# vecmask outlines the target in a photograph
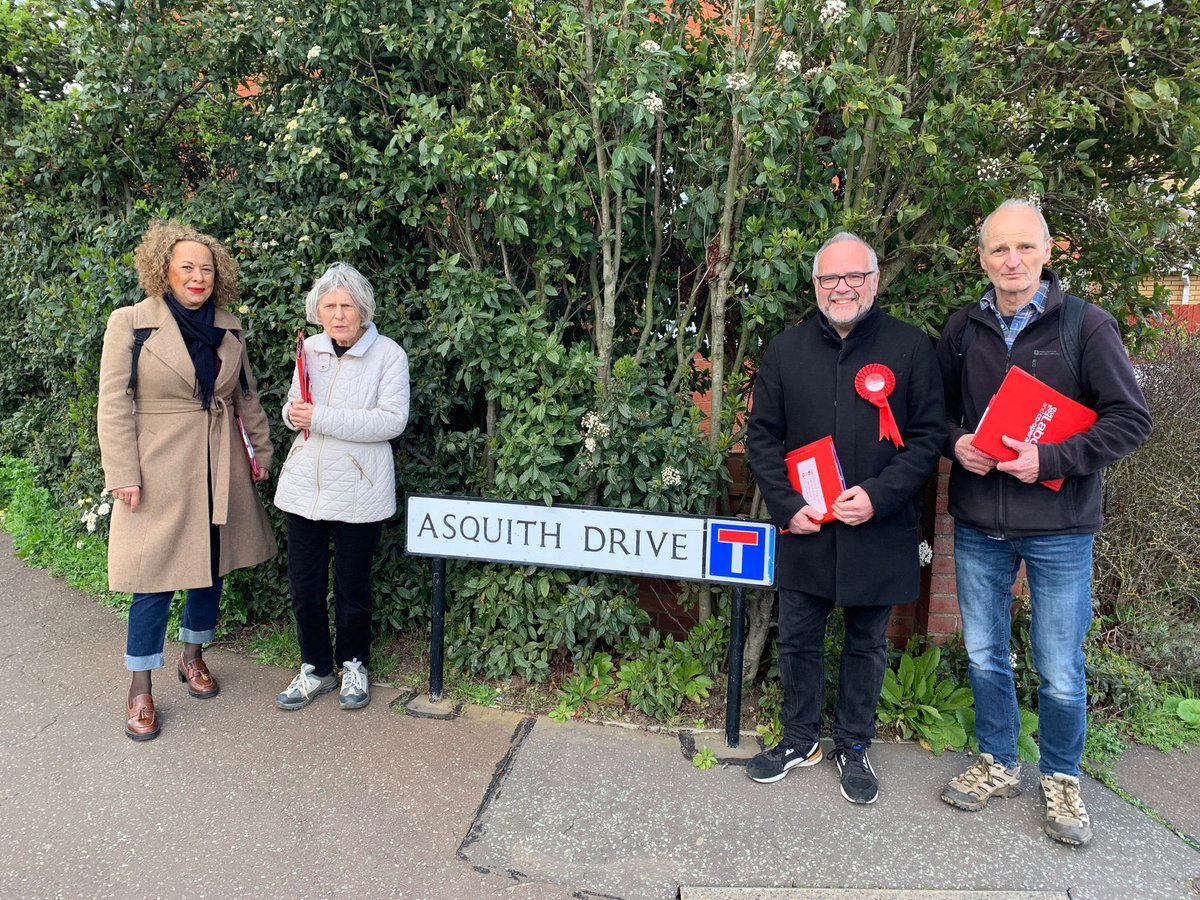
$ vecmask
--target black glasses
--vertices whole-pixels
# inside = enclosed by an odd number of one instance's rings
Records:
[[[874,270],[867,272],[852,272],[841,275],[830,274],[815,276],[815,279],[822,288],[829,289],[834,289],[840,281],[844,280],[847,286],[853,288],[861,287],[865,282],[869,275],[874,274]]]

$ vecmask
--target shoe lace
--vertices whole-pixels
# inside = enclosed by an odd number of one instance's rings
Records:
[[[967,770],[953,780],[956,785],[971,792],[982,786],[989,786],[992,781],[992,767],[983,757],[979,755]]]
[[[299,692],[302,697],[306,699],[309,697],[311,689],[318,680],[302,669],[300,673],[295,676],[284,693]]]
[[[360,693],[365,692],[367,685],[367,679],[366,672],[359,663],[353,662],[344,663],[343,678],[343,690],[349,689],[356,693]]]
[[[1087,815],[1078,783],[1073,780],[1060,780],[1056,778],[1048,778],[1043,781],[1048,817],[1060,820],[1083,821]]]
[[[866,753],[865,748],[856,745],[845,748],[841,751],[842,768],[854,767],[864,771],[869,771],[866,761]]]

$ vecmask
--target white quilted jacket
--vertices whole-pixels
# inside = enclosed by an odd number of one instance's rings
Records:
[[[298,433],[282,467],[274,502],[279,509],[312,519],[359,523],[381,521],[393,515],[396,508],[394,459],[388,440],[404,432],[409,415],[409,373],[406,353],[394,340],[380,334],[372,323],[362,337],[339,359],[334,352],[331,338],[324,332],[305,340],[305,360],[311,384],[314,412],[308,440]],[[290,403],[299,399],[299,383],[295,374],[282,417],[290,429],[297,430],[289,417]]]

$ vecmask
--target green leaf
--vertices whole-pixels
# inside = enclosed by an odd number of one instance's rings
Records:
[[[1155,103],[1154,99],[1148,94],[1144,92],[1135,90],[1128,93],[1127,97],[1130,103],[1135,107],[1139,109],[1149,109],[1153,107]]]
[[[1200,725],[1200,699],[1185,699],[1180,702],[1176,709],[1176,713],[1182,720],[1190,725]]]

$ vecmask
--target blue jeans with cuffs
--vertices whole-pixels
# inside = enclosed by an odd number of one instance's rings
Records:
[[[151,670],[165,666],[164,645],[170,609],[176,590],[147,593],[133,592],[129,613],[125,662],[127,670],[133,672]],[[214,636],[218,616],[223,580],[218,574],[220,553],[219,528],[210,525],[211,560],[213,583],[208,587],[187,589],[185,603],[181,616],[179,642],[203,644],[210,642]]]

